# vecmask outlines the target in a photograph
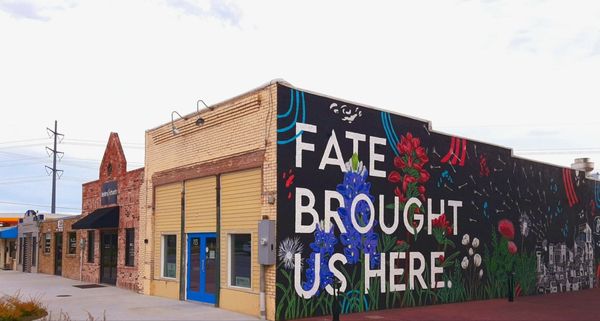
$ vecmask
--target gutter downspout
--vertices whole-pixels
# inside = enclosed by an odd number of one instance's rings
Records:
[[[185,300],[186,281],[185,268],[184,263],[185,265],[185,242],[185,233],[184,235],[185,229],[185,182],[182,183],[181,200],[180,227],[180,259],[179,257],[180,263],[180,267],[179,271],[180,275],[179,282],[180,280],[179,287],[179,300]]]
[[[217,265],[216,282],[215,307],[219,307],[220,303],[220,288],[221,274],[220,276],[221,268],[221,193],[221,174],[217,174],[216,177],[216,267]]]

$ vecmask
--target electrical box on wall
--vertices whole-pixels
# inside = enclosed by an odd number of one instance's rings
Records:
[[[258,234],[259,240],[259,247],[258,252],[259,260],[259,264],[266,265],[274,265],[276,262],[276,252],[275,229],[275,221],[271,220],[260,220],[259,223]]]

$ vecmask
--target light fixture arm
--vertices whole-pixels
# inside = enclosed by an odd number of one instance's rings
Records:
[[[200,109],[200,103],[202,103],[205,107],[206,108],[210,110],[211,112],[214,108],[213,107],[209,107],[202,99],[199,99],[197,102],[197,112],[199,115]]]
[[[172,111],[171,115],[171,119],[172,131],[174,135],[175,135],[179,134],[179,130],[176,127],[174,123],[174,115],[176,114],[182,119],[187,120],[187,118],[182,116],[176,111]]]

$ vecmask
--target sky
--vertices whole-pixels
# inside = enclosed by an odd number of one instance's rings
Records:
[[[53,143],[46,130],[58,120],[58,131],[65,135],[57,150],[65,152],[57,166],[64,171],[57,185],[57,213],[79,213],[81,208],[81,183],[98,179],[98,168],[110,132],[119,132],[130,170],[144,166],[144,131],[168,122],[173,109],[184,115],[195,111],[198,98],[212,105],[279,78],[301,88],[431,121],[434,130],[512,148],[515,155],[567,167],[578,157],[590,157],[600,165],[600,1],[497,1],[299,1],[137,0],[120,1],[30,0],[0,0],[0,212],[24,213],[28,208],[48,213],[51,199],[51,179],[44,167],[53,164],[45,149]]]

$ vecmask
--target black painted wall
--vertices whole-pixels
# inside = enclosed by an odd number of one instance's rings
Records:
[[[425,122],[279,86],[278,91],[278,197],[277,236],[279,246],[277,268],[277,320],[331,314],[333,299],[330,293],[335,280],[344,279],[346,284],[339,297],[342,313],[504,297],[509,291],[507,274],[514,272],[514,295],[519,296],[584,289],[598,285],[600,247],[600,183],[585,178],[581,172],[513,157],[508,149],[430,131]],[[297,215],[306,227],[314,221],[309,213],[297,213],[295,205],[299,197],[301,205],[307,205],[310,200],[297,194],[307,190],[314,195],[314,207],[320,222],[325,218],[325,190],[344,198],[344,208],[334,198],[330,209],[337,210],[340,222],[329,229],[321,222],[309,233],[297,233],[295,224]],[[361,193],[373,202],[373,213],[364,201],[358,202],[355,216],[360,229],[373,217],[373,228],[359,233],[351,220],[351,202]],[[380,194],[384,197],[384,225],[390,227],[394,221],[394,196],[398,197],[399,223],[393,234],[382,232],[380,217]],[[415,236],[404,224],[404,206],[412,197],[423,204],[410,206],[406,213],[409,227],[423,221],[423,226]],[[383,291],[379,277],[370,278],[370,291],[365,290],[366,267],[372,270],[385,269]],[[419,270],[422,264],[424,286],[414,277],[414,288],[410,290],[408,270]],[[314,151],[302,149],[302,167],[296,166],[298,140],[314,146]],[[406,286],[405,290],[391,288],[390,268],[404,269],[404,274],[393,276],[393,283]],[[371,149],[376,155],[374,170],[385,171],[385,177],[374,176],[370,165]],[[366,141],[358,141],[358,154],[353,157],[353,140],[346,137],[347,132]],[[432,221],[432,234],[428,233],[428,212],[445,215]],[[317,129],[295,133],[299,123],[314,125]],[[333,130],[339,148],[339,158],[335,143],[325,153]],[[318,169],[324,154],[332,160],[323,169]],[[431,281],[431,270],[442,267],[444,273],[435,273],[434,288]],[[296,277],[299,283],[307,298],[303,298],[294,283]],[[340,156],[346,164],[344,173],[339,165]],[[458,213],[456,223],[452,212],[455,207]],[[294,261],[296,252],[302,256],[300,261]],[[310,293],[318,278],[318,289]],[[402,257],[390,263],[390,256]],[[365,253],[371,257],[367,265]],[[295,276],[295,266],[301,267]],[[321,263],[316,264],[317,252]],[[378,138],[386,140],[383,146]],[[329,270],[331,259],[334,269]]]

